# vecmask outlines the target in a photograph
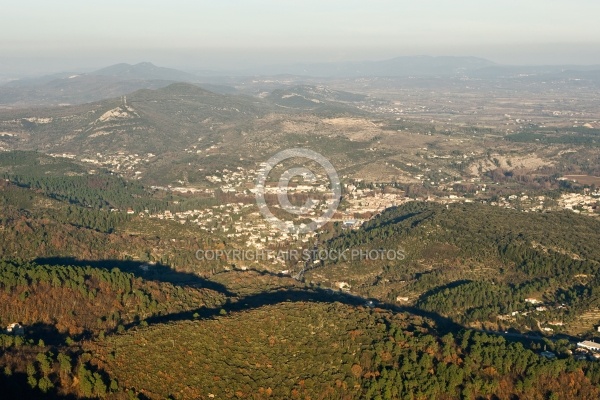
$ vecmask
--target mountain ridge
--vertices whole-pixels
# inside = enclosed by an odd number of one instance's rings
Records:
[[[162,67],[157,66],[150,62],[141,62],[136,64],[120,63],[105,67],[88,74],[91,75],[96,75],[109,76],[126,79],[159,80],[182,81],[188,81],[190,82],[197,81],[198,77],[192,74],[172,68]]]

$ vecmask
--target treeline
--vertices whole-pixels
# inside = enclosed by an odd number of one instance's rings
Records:
[[[95,230],[108,233],[113,232],[115,228],[123,224],[128,218],[127,214],[123,213],[112,213],[107,210],[100,210],[54,202],[43,196],[32,191],[18,187],[12,184],[2,181],[0,184],[0,204],[3,208],[4,212],[0,217],[0,223],[6,222],[18,215],[25,215],[42,220],[49,219],[61,223]]]
[[[452,315],[461,322],[493,319],[497,315],[510,313],[515,310],[520,310],[524,308],[524,294],[519,290],[506,285],[483,281],[462,283],[455,287],[438,290],[434,293],[423,295],[417,303],[417,306],[425,310],[437,312],[446,315]]]
[[[447,316],[452,316],[458,323],[465,324],[477,321],[494,320],[496,316],[509,314],[515,311],[521,311],[536,307],[524,302],[531,293],[535,293],[549,286],[548,280],[542,279],[536,279],[519,285],[512,285],[504,283],[496,283],[492,281],[479,281],[463,282],[443,288],[437,288],[421,296],[415,305],[425,310],[438,313]]]
[[[201,266],[195,258],[195,252],[204,246],[207,239],[206,235],[200,235],[191,227],[183,226],[175,222],[136,217],[121,213],[64,204],[28,190],[0,180],[0,205],[2,209],[0,216],[0,255],[32,260],[37,258],[58,257],[72,257],[78,259],[99,260],[103,259],[153,261],[179,268],[201,267],[202,271],[211,270]],[[128,234],[131,230],[134,234]]]

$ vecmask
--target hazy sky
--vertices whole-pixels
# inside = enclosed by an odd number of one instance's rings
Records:
[[[501,63],[531,64],[552,63],[600,63],[600,3],[596,0],[505,0],[501,1],[449,0],[404,1],[400,0],[304,0],[300,1],[284,0],[159,1],[155,0],[134,1],[120,0],[88,1],[8,0],[2,6],[2,22],[0,26],[0,68],[10,69],[34,60],[43,61],[39,66],[47,69],[88,68],[119,62],[151,61],[161,65],[188,68],[229,68],[304,61],[328,61],[382,59],[403,55],[467,55],[482,56]]]

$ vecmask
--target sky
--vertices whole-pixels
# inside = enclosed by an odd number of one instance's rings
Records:
[[[189,70],[222,69],[232,70],[263,65],[308,62],[379,60],[408,55],[438,55],[479,56],[504,64],[600,64],[600,3],[596,0],[486,0],[422,0],[418,1],[390,0],[234,0],[208,1],[176,0],[168,1],[106,0],[97,2],[66,0],[7,0],[2,6],[3,19],[0,25],[0,73],[30,70],[86,70],[121,62],[151,61],[156,64]]]

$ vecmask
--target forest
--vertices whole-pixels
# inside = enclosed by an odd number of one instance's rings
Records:
[[[595,244],[600,241],[600,222],[596,219],[577,215],[571,212],[530,213],[473,203],[444,206],[428,203],[413,202],[387,210],[355,231],[343,231],[324,240],[322,246],[333,249],[359,248],[403,249],[407,260],[392,262],[376,261],[367,266],[362,263],[329,262],[317,271],[337,280],[342,272],[349,277],[349,282],[367,294],[379,295],[392,303],[397,296],[409,294],[417,307],[451,317],[463,325],[479,321],[495,321],[498,316],[530,309],[525,299],[533,296],[552,308],[544,318],[569,322],[584,312],[600,307],[598,272],[600,268],[600,252]],[[381,271],[375,279],[366,274],[374,269]]]

